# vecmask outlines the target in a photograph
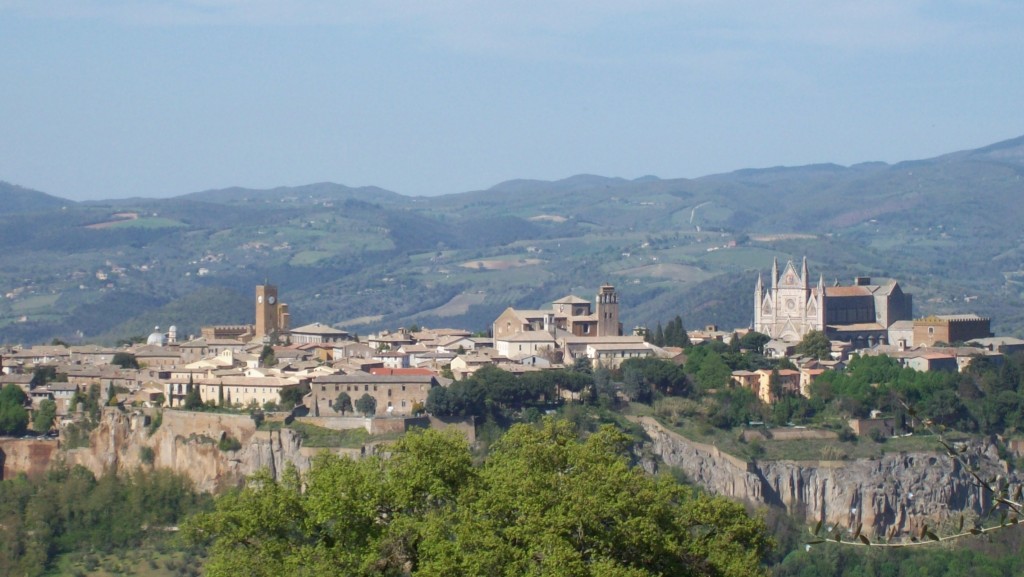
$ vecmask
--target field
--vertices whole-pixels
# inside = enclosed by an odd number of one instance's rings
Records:
[[[430,316],[445,317],[456,316],[466,314],[471,306],[483,304],[486,298],[486,294],[482,292],[466,293],[457,295],[442,306],[421,312],[418,316]]]
[[[191,553],[180,551],[173,543],[175,537],[171,537],[172,543],[145,544],[139,548],[124,552],[109,554],[97,552],[72,553],[64,555],[57,559],[55,568],[44,574],[49,577],[196,577],[202,574],[203,557]]]
[[[459,265],[464,268],[486,270],[507,270],[512,268],[516,268],[540,265],[545,261],[534,258],[518,258],[512,257],[508,259],[483,259],[465,262]]]

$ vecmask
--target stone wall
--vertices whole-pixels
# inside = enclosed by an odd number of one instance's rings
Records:
[[[307,471],[313,457],[322,452],[357,458],[373,452],[373,446],[358,449],[301,447],[301,436],[286,427],[278,430],[258,431],[251,417],[244,415],[153,409],[133,409],[126,412],[116,408],[105,408],[99,424],[90,434],[90,447],[62,450],[57,440],[0,439],[0,469],[5,479],[23,472],[31,476],[42,475],[59,457],[69,466],[82,465],[98,476],[110,471],[123,473],[146,467],[166,468],[188,475],[199,490],[213,492],[240,485],[248,475],[265,469],[277,478],[289,463],[300,471]],[[442,421],[425,417],[412,418],[342,418],[363,426],[368,420],[371,433],[403,432],[413,427],[455,428],[464,432],[471,443],[475,441],[472,422],[463,420]],[[242,447],[236,451],[222,451],[217,444],[225,437],[236,439]],[[143,448],[152,449],[152,463],[144,462]],[[300,418],[325,427],[321,419],[339,420],[334,418]],[[159,413],[162,424],[151,430],[151,425]]]

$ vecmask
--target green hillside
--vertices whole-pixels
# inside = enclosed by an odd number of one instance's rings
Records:
[[[127,199],[77,204],[6,184],[0,185],[0,224],[0,341],[33,343],[57,338],[107,340],[176,323],[185,335],[210,322],[249,322],[253,286],[267,280],[278,285],[297,325],[313,322],[340,323],[357,332],[409,324],[485,329],[505,306],[536,307],[568,293],[590,298],[605,281],[619,286],[627,329],[681,315],[687,325],[747,326],[751,320],[750,297],[758,270],[767,271],[773,258],[809,258],[812,274],[847,283],[855,276],[896,278],[915,296],[915,314],[970,312],[991,316],[997,333],[1024,335],[1024,251],[1019,198],[1024,198],[1024,137],[977,149],[911,162],[748,169],[694,179],[626,179],[584,175],[553,181],[511,180],[486,190],[432,197],[408,197],[373,187],[352,188],[330,183],[260,190],[234,188],[163,199]]]

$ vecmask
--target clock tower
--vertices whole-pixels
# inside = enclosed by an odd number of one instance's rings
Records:
[[[276,336],[288,330],[288,314],[286,305],[278,301],[278,288],[273,285],[257,285],[255,299],[255,338],[260,339],[268,338],[272,340]]]

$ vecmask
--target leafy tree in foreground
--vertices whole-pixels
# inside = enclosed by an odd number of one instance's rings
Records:
[[[210,543],[206,574],[212,577],[242,575],[396,575],[595,576],[702,575],[733,576],[766,574],[761,562],[771,545],[763,523],[747,516],[741,504],[697,494],[667,478],[652,478],[628,464],[628,437],[607,426],[580,443],[570,422],[546,419],[538,426],[516,425],[494,445],[486,463],[474,468],[469,447],[458,434],[429,431],[411,433],[390,447],[390,459],[374,456],[358,461],[322,454],[303,478],[290,468],[278,482],[265,473],[253,479],[243,491],[219,499],[216,512],[199,515],[185,525],[184,534],[193,542]]]

